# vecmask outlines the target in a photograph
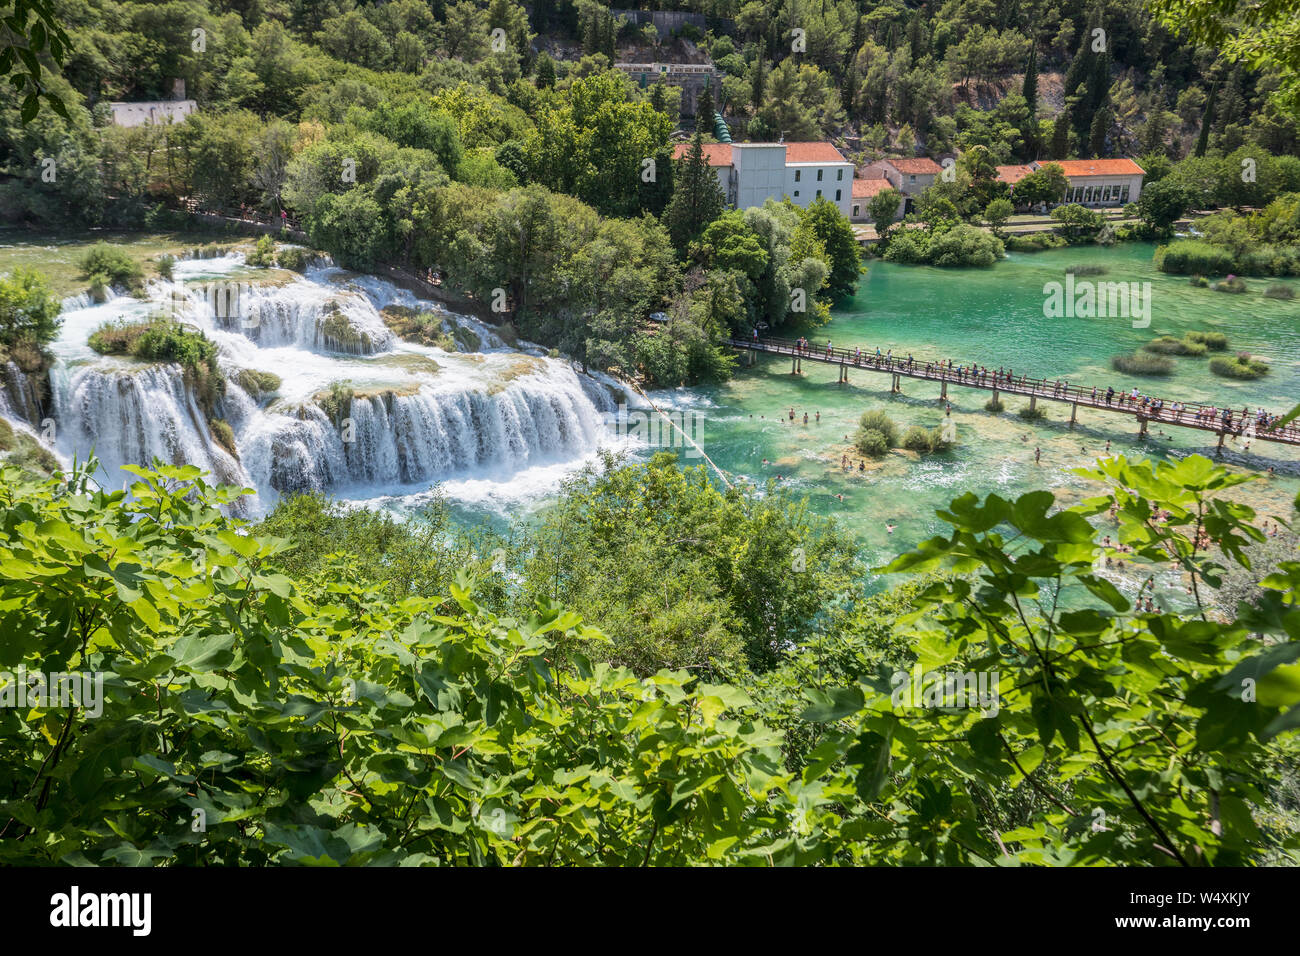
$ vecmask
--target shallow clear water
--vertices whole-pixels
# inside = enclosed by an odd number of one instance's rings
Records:
[[[872,262],[855,298],[836,309],[831,324],[808,334],[816,346],[893,350],[895,355],[973,363],[1088,386],[1130,388],[1167,399],[1286,411],[1300,401],[1300,300],[1286,302],[1262,297],[1269,280],[1247,280],[1249,292],[1239,295],[1194,288],[1187,279],[1163,275],[1152,268],[1152,246],[1132,244],[1016,255],[988,270],[950,270]],[[1069,428],[1069,405],[1039,401],[1047,420],[1027,424],[1015,414],[1029,399],[1003,396],[1006,410],[997,416],[984,411],[989,392],[948,387],[959,444],[947,453],[922,458],[899,449],[857,471],[859,456],[850,446],[859,415],[867,409],[885,408],[900,427],[940,425],[946,415],[937,384],[903,380],[903,395],[889,395],[890,375],[854,370],[847,385],[838,384],[836,367],[805,361],[802,376],[790,375],[791,360],[770,356],[721,387],[673,392],[674,404],[702,412],[701,444],[712,459],[729,473],[760,483],[780,475],[782,483],[808,496],[816,511],[837,516],[861,535],[868,557],[881,561],[930,535],[948,530],[933,513],[964,490],[1013,496],[1035,487],[1049,487],[1066,503],[1093,490],[1069,469],[1089,465],[1107,449],[1133,457],[1213,454],[1215,437],[1210,433],[1152,425],[1151,438],[1139,442],[1135,418],[1081,409],[1077,427]],[[1225,380],[1208,372],[1208,358],[1177,357],[1173,374],[1165,378],[1126,377],[1110,370],[1110,358],[1165,334],[1180,336],[1188,330],[1223,331],[1229,338],[1229,352],[1247,350],[1270,361],[1272,373],[1251,383]],[[1046,318],[1043,284],[1064,279],[1065,269],[1077,265],[1105,267],[1089,280],[1151,282],[1151,326],[1136,330],[1128,318]],[[1223,461],[1262,475],[1273,465],[1277,475],[1246,486],[1240,496],[1264,512],[1286,516],[1300,484],[1300,454],[1291,448],[1256,442],[1247,453],[1228,445]],[[848,452],[854,470],[841,471],[841,456]]]

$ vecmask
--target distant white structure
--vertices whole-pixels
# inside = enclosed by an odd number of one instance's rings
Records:
[[[851,207],[854,167],[832,143],[819,142],[703,144],[705,159],[714,170],[728,203],[739,210],[759,206],[769,197],[778,201],[787,195],[796,206],[807,207],[817,198],[824,198],[833,203],[847,218]],[[678,143],[674,149],[674,157],[681,160],[689,154],[691,143]]]
[[[113,123],[118,126],[131,127],[163,123],[179,123],[197,110],[197,101],[185,98],[185,81],[179,78],[173,80],[173,94],[172,99],[161,101],[131,102],[109,102]]]

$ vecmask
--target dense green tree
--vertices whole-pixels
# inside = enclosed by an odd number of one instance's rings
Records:
[[[830,264],[830,270],[826,286],[830,294],[837,298],[848,298],[856,293],[861,272],[859,245],[850,223],[839,210],[837,206],[823,197],[814,200],[802,213],[802,219],[819,241]]]
[[[685,156],[679,161],[674,177],[672,198],[664,212],[664,223],[679,254],[685,256],[692,242],[699,238],[707,226],[720,216],[725,204],[725,198],[713,168],[709,165],[703,149],[701,136],[698,130]]]

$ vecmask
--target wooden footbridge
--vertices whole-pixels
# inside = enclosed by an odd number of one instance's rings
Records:
[[[993,370],[975,366],[954,366],[953,362],[875,354],[860,349],[822,348],[792,340],[765,337],[726,339],[725,343],[750,355],[752,365],[760,353],[791,358],[791,374],[800,374],[805,360],[839,367],[839,383],[848,383],[850,370],[892,375],[891,392],[900,393],[904,377],[940,383],[940,400],[947,399],[949,385],[991,392],[994,403],[1004,394],[1029,397],[1029,409],[1036,409],[1039,399],[1071,405],[1070,425],[1075,425],[1080,407],[1133,416],[1139,424],[1139,436],[1146,436],[1150,422],[1216,433],[1220,451],[1228,437],[1242,437],[1300,447],[1300,423],[1294,422],[1280,428],[1271,428],[1257,421],[1257,414],[1248,410],[1234,411],[1192,402],[1161,402],[1117,391],[1108,393],[1107,388],[1087,388],[1060,381],[1030,378],[1007,369]]]

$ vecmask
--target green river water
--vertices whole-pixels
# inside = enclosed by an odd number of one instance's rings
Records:
[[[808,334],[815,346],[893,350],[895,355],[1009,367],[1033,376],[1065,379],[1076,385],[1138,389],[1171,400],[1286,411],[1300,401],[1300,302],[1265,298],[1262,293],[1274,280],[1249,280],[1245,295],[1193,287],[1185,277],[1166,276],[1153,269],[1151,245],[1127,244],[1014,255],[990,269],[954,270],[871,262],[854,299],[836,309],[831,323]],[[984,411],[989,392],[948,387],[958,444],[948,452],[923,458],[898,449],[859,472],[849,440],[864,409],[885,408],[900,427],[940,425],[945,413],[937,383],[903,380],[903,395],[890,396],[890,375],[851,370],[848,385],[837,384],[837,368],[805,361],[803,375],[790,375],[790,358],[766,357],[722,387],[671,392],[674,407],[701,411],[700,444],[711,459],[732,475],[760,484],[779,475],[783,484],[808,497],[815,511],[837,516],[860,536],[868,559],[881,562],[932,534],[947,531],[934,512],[963,491],[1013,496],[1036,487],[1050,487],[1064,504],[1094,492],[1097,486],[1069,472],[1102,456],[1109,439],[1112,453],[1143,457],[1214,454],[1213,434],[1173,427],[1166,438],[1153,423],[1149,439],[1139,441],[1134,417],[1081,409],[1078,425],[1069,428],[1069,405],[1039,401],[1047,419],[1029,424],[1015,414],[1029,399],[1004,396],[1005,411],[997,415]],[[1174,374],[1163,378],[1126,377],[1110,370],[1110,356],[1137,348],[1159,335],[1181,336],[1189,330],[1222,331],[1229,337],[1229,353],[1246,350],[1270,361],[1272,372],[1248,383],[1219,378],[1208,370],[1209,358],[1176,357]],[[1151,282],[1151,326],[1137,330],[1127,318],[1045,318],[1043,286],[1077,265],[1098,265],[1106,271],[1089,280]],[[1300,454],[1286,447],[1256,441],[1247,452],[1228,445],[1223,462],[1262,475],[1238,495],[1266,515],[1287,516],[1300,484]],[[845,451],[854,463],[850,473],[840,470]]]

